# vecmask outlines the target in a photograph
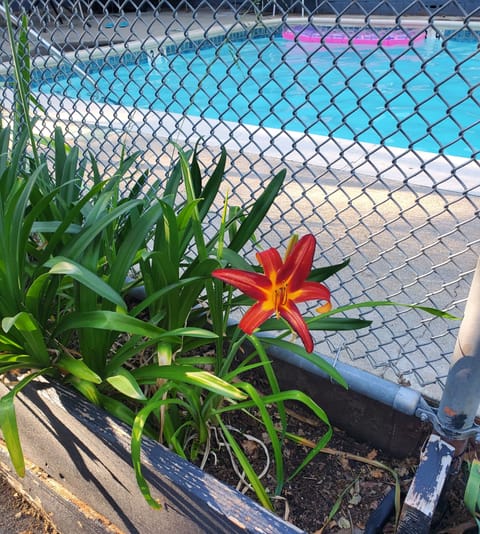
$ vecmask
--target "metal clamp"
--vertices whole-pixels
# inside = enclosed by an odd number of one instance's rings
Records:
[[[437,410],[429,406],[422,398],[422,401],[414,414],[422,421],[431,423],[435,431],[441,436],[447,440],[465,440],[473,438],[478,442],[480,442],[480,425],[474,424],[468,428],[464,428],[458,430],[442,425],[438,417]]]

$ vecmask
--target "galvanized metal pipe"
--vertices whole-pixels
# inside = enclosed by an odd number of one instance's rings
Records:
[[[394,383],[343,362],[335,361],[327,356],[322,356],[324,360],[334,366],[348,384],[349,389],[393,408],[398,411],[408,415],[415,415],[422,399],[421,394],[413,389]],[[268,352],[272,357],[294,365],[299,368],[307,370],[312,373],[328,379],[328,375],[318,367],[294,353],[275,347],[269,347]]]
[[[448,374],[446,384],[437,413],[439,428],[445,437],[451,439],[463,439],[472,429],[476,415],[480,406],[480,259],[478,260],[465,309],[464,317],[461,323],[453,354],[452,364]]]

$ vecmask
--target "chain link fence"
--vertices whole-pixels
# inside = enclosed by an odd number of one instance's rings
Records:
[[[32,86],[43,109],[37,127],[40,134],[50,134],[60,123],[70,138],[87,147],[107,170],[125,145],[132,152],[139,149],[138,172],[148,169],[158,177],[169,167],[173,151],[171,139],[191,148],[198,143],[206,170],[225,145],[231,158],[224,186],[232,203],[246,203],[259,195],[266,181],[283,167],[289,171],[286,186],[258,239],[263,247],[284,244],[292,233],[313,232],[319,242],[318,266],[350,258],[350,263],[330,285],[335,305],[385,299],[442,308],[461,316],[479,249],[480,54],[479,49],[480,9],[474,1],[293,0],[199,1],[147,1],[18,0],[10,4],[14,15],[28,12],[34,73]],[[417,310],[383,308],[361,310],[364,317],[373,320],[372,329],[357,333],[328,333],[318,337],[317,350],[401,384],[410,384],[429,398],[439,399],[456,338],[458,323],[434,319]],[[11,73],[9,48],[4,31],[1,46],[4,81]],[[7,118],[13,98],[7,84],[2,84],[2,114]]]

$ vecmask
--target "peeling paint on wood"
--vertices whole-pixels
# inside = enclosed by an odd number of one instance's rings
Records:
[[[126,427],[98,408],[80,398],[74,391],[41,380],[30,383],[18,396],[17,413],[25,455],[71,493],[102,516],[108,519],[118,530],[132,534],[148,534],[160,532],[187,532],[191,534],[203,534],[225,532],[232,534],[299,534],[303,531],[270,513],[247,497],[220,482],[152,440],[145,439],[142,448],[145,475],[151,486],[152,496],[160,501],[164,507],[158,511],[150,509],[137,487],[130,459],[130,433]],[[0,384],[0,395],[5,393],[4,386]],[[85,534],[95,532],[84,528]]]
[[[454,448],[445,442],[441,440],[439,436],[432,435],[420,457],[420,463],[404,503],[420,510],[429,517],[432,517],[439,499],[440,493],[444,485],[451,464]]]
[[[397,534],[417,534],[428,533],[430,529],[430,524],[449,472],[455,449],[436,435],[432,435],[422,452],[416,474],[411,484],[403,506],[398,528]]]

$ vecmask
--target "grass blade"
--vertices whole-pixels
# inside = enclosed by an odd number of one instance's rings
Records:
[[[273,506],[264,486],[259,479],[248,459],[242,449],[238,444],[233,436],[219,416],[217,419],[222,431],[233,451],[255,492],[261,504],[268,510],[273,511]]]

